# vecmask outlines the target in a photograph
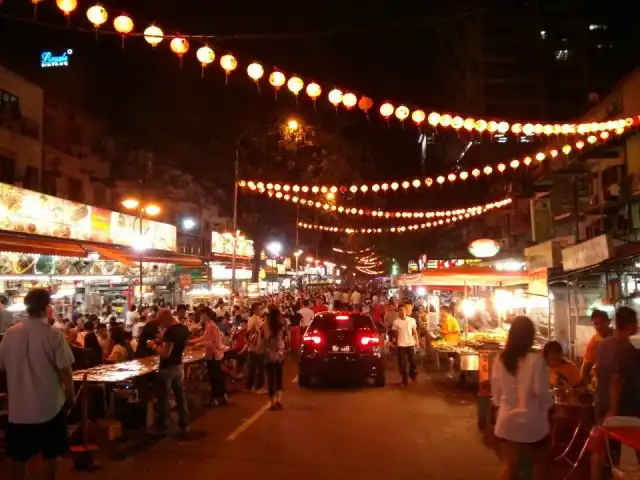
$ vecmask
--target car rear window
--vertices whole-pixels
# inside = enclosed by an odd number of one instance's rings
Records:
[[[344,330],[375,329],[372,321],[368,316],[359,314],[349,315],[321,314],[315,317],[311,325],[311,329],[326,331],[333,330]],[[344,316],[349,318],[340,318]]]

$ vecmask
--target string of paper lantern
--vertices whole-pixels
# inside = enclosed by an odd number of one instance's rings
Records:
[[[394,192],[399,190],[406,191],[413,187],[415,189],[455,183],[460,181],[464,182],[471,177],[477,179],[482,176],[489,176],[496,172],[503,173],[508,169],[515,170],[558,157],[561,153],[567,156],[575,152],[582,152],[589,148],[593,148],[613,140],[627,131],[627,127],[620,127],[612,133],[605,131],[590,135],[584,139],[580,138],[571,144],[568,143],[559,148],[551,147],[539,151],[531,155],[526,155],[519,159],[476,167],[469,171],[450,172],[434,177],[427,177],[423,179],[416,178],[412,180],[379,182],[337,186],[305,184],[301,185],[278,182],[267,182],[252,180],[242,180],[238,182],[239,187],[254,192],[268,194],[272,191],[277,198],[284,198],[284,194],[291,193],[298,197],[302,193],[322,194],[326,196],[349,193],[354,194],[374,194]],[[322,202],[319,208],[323,208],[326,202]],[[280,197],[277,192],[284,192]],[[313,206],[318,202],[312,202]]]
[[[621,118],[604,122],[558,123],[521,122],[512,124],[500,119],[477,119],[464,115],[432,111],[428,114],[422,109],[385,101],[380,104],[378,111],[388,124],[393,116],[402,124],[408,119],[421,128],[425,122],[433,128],[453,129],[460,131],[465,130],[480,134],[493,133],[533,136],[558,136],[583,135],[605,131],[614,131],[622,125],[629,126],[638,123],[638,117]],[[181,67],[183,57],[189,49],[189,40],[206,41],[214,41],[220,36],[212,35],[192,35],[166,34],[158,27],[152,24],[142,32],[134,32],[134,21],[129,15],[122,13],[114,18],[113,25],[115,32],[121,36],[123,47],[125,38],[142,36],[153,47],[158,46],[165,37],[171,39],[170,48],[179,57]],[[325,89],[315,82],[306,82],[298,76],[287,76],[279,70],[274,70],[268,78],[277,98],[279,90],[285,85],[297,99],[303,88],[314,104]],[[350,110],[356,106],[368,116],[369,112],[374,107],[374,102],[370,97],[334,88],[328,91],[327,98],[336,110],[340,107]],[[102,5],[96,4],[86,9],[86,16],[93,26],[96,34],[112,34],[115,33],[102,29],[109,19],[109,13]],[[65,17],[70,28],[70,16],[78,7],[78,0],[56,0],[56,5]],[[196,51],[196,57],[204,68],[213,63],[216,55],[210,47],[205,45]],[[226,82],[231,72],[237,70],[238,62],[232,54],[228,53],[220,58],[220,66],[225,70]],[[264,67],[255,61],[247,66],[247,73],[259,89],[259,82],[264,75]],[[35,11],[41,0],[31,0]],[[86,30],[75,26],[77,30]]]
[[[418,224],[406,225],[398,225],[390,227],[378,228],[380,227],[373,228],[365,227],[361,228],[341,227],[319,224],[313,224],[305,222],[298,222],[298,226],[304,229],[335,233],[358,234],[366,235],[386,233],[399,233],[410,232],[452,225],[459,221],[477,217],[484,214],[489,211],[502,208],[512,203],[512,199],[506,197],[506,199],[483,206],[478,206],[476,209],[463,214],[455,215],[451,215],[446,217],[434,218],[433,220]]]
[[[343,215],[366,216],[378,219],[399,219],[448,217],[454,215],[462,215],[478,209],[500,207],[500,202],[489,203],[484,206],[477,206],[460,209],[425,211],[409,211],[403,210],[387,211],[380,209],[368,209],[360,207],[353,207],[338,205],[334,203],[322,202],[313,199],[303,198],[282,191],[268,190],[267,193],[269,197],[298,204],[312,208],[322,210],[328,213],[335,213]]]

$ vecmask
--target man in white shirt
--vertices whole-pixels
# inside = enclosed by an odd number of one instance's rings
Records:
[[[403,386],[407,386],[409,376],[415,383],[417,375],[415,347],[418,343],[417,325],[415,319],[406,315],[406,311],[404,306],[398,307],[398,316],[393,322],[392,330],[394,334],[400,372]],[[409,364],[409,375],[407,376],[407,361]]]
[[[360,292],[356,289],[353,290],[351,297],[351,303],[353,311],[360,312],[362,308],[361,296]]]
[[[130,332],[135,324],[139,322],[140,314],[138,313],[136,305],[132,304],[129,308],[125,315],[125,330]]]
[[[312,309],[309,308],[309,300],[304,299],[303,303],[303,307],[297,312],[301,315],[300,325],[302,333],[303,334],[311,324],[314,317],[314,313]]]
[[[337,310],[339,309],[339,305],[341,301],[342,297],[342,293],[338,290],[337,289],[333,291],[333,310]]]
[[[69,408],[73,406],[75,396],[72,375],[73,354],[63,332],[49,325],[47,319],[47,308],[50,302],[50,294],[44,289],[34,289],[27,294],[24,301],[29,318],[9,328],[0,344],[0,370],[6,371],[9,402],[9,416],[6,431],[6,450],[8,457],[12,459],[12,480],[27,479],[27,462],[36,455],[42,454],[45,466],[45,478],[54,479],[56,474],[56,460],[67,452],[68,447],[66,414]]]

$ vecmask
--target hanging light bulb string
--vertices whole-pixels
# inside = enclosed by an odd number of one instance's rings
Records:
[[[286,194],[297,196],[308,193],[322,195],[343,193],[360,194],[397,192],[400,188],[405,192],[411,189],[428,188],[437,185],[454,184],[465,181],[471,177],[476,179],[482,176],[488,177],[496,172],[503,173],[509,169],[516,170],[522,167],[534,166],[549,159],[555,159],[562,154],[568,156],[576,152],[582,152],[589,148],[595,148],[618,138],[630,129],[626,126],[619,126],[612,134],[605,130],[582,139],[581,137],[571,144],[568,143],[560,147],[551,147],[539,151],[533,154],[509,161],[473,168],[470,172],[466,171],[451,172],[434,177],[400,181],[393,180],[376,183],[366,183],[355,185],[330,186],[326,185],[302,185],[252,180],[240,180],[238,184],[240,188],[259,193],[273,194],[278,198],[282,198]],[[322,202],[318,208],[323,208],[326,202]],[[311,202],[315,206],[317,202]]]
[[[503,120],[491,120],[477,119],[433,111],[428,114],[420,108],[411,109],[405,104],[398,105],[385,101],[377,109],[388,125],[393,115],[402,125],[409,117],[417,127],[422,128],[425,122],[435,129],[464,129],[482,136],[486,132],[492,135],[495,133],[532,136],[533,135],[558,136],[583,135],[604,130],[612,131],[618,128],[620,121],[624,122],[630,119],[633,125],[638,121],[638,117],[618,119],[605,122],[588,122],[577,124],[544,124],[535,122],[509,123]],[[333,104],[336,110],[341,106],[349,110],[356,106],[368,116],[375,103],[370,97],[358,95],[351,91],[334,88],[328,95],[329,102]],[[129,19],[124,30],[114,23],[115,33],[99,27],[104,23],[94,24],[94,30],[69,25],[65,28],[72,28],[86,33],[120,35],[124,46],[125,37],[143,37],[154,46],[159,42],[153,43],[154,37],[133,30],[133,20],[125,15],[120,15]],[[161,38],[175,39],[181,39],[184,43],[190,40],[209,41],[214,42],[221,41],[226,37],[219,35],[195,34],[163,34]],[[268,77],[277,97],[278,91],[287,81],[286,75],[276,70]],[[57,0],[60,9],[69,20],[69,14],[77,8],[77,0]],[[15,21],[23,21],[39,25],[53,27],[51,23],[4,14],[0,14],[2,18]],[[256,83],[257,89],[264,72],[257,75],[256,69],[247,70],[248,74]],[[296,81],[289,88],[296,97],[303,87],[305,83]],[[315,103],[322,89],[314,88],[311,93],[307,90],[308,94]],[[187,50],[171,48],[179,57],[182,66],[182,56]],[[227,75],[237,67],[236,62],[231,70],[225,67]],[[204,68],[208,62],[201,62]]]
[[[372,228],[368,227],[341,227],[303,222],[298,222],[298,227],[303,229],[314,230],[332,233],[361,234],[366,235],[388,233],[402,233],[435,228],[445,226],[449,226],[461,221],[481,216],[490,211],[508,206],[512,203],[511,197],[506,199],[483,206],[479,206],[477,210],[473,210],[463,214],[459,214],[436,218],[419,224],[403,225],[398,225],[390,227],[376,227]]]
[[[419,211],[411,211],[401,210],[387,211],[380,209],[373,209],[349,206],[345,206],[334,203],[321,202],[313,199],[301,198],[293,194],[272,190],[266,191],[269,197],[321,210],[327,213],[356,216],[365,216],[377,219],[401,219],[446,217],[454,215],[461,215],[476,210],[498,207],[500,202],[489,203],[483,206],[476,206],[464,208],[447,210]]]

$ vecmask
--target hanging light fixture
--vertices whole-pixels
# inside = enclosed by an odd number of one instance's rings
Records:
[[[250,64],[247,68],[247,73],[250,78],[255,82],[258,92],[260,91],[259,85],[259,81],[264,75],[264,70],[261,64],[255,62]]]
[[[56,6],[60,9],[67,19],[68,26],[70,23],[70,15],[77,7],[77,0],[56,0]]]
[[[207,46],[203,46],[198,49],[196,53],[196,57],[200,62],[202,67],[201,74],[202,78],[204,78],[204,72],[206,67],[214,61],[215,57],[215,53],[211,48]]]
[[[306,90],[307,95],[312,99],[314,106],[314,111],[316,108],[316,99],[320,96],[322,92],[322,88],[317,83],[313,82],[312,82],[307,85]]]
[[[121,34],[122,42],[122,46],[124,49],[124,41],[126,36],[133,31],[134,27],[134,22],[129,16],[125,14],[121,14],[115,18],[113,24],[116,31]]]
[[[337,113],[338,104],[339,106],[342,101],[343,97],[343,92],[338,89],[334,89],[329,92],[328,97],[330,103],[333,104]]]
[[[292,76],[287,82],[287,86],[290,91],[294,94],[296,98],[296,103],[298,100],[298,95],[300,91],[304,88],[304,83],[302,79],[296,76]]]
[[[106,22],[108,18],[108,14],[105,8],[98,4],[89,8],[86,13],[88,20],[93,24],[95,29],[97,29],[101,26]]]
[[[164,35],[162,30],[158,27],[154,25],[151,25],[144,30],[144,38],[152,47],[156,47],[163,39]]]
[[[270,74],[269,78],[269,82],[275,90],[275,97],[277,101],[277,98],[279,89],[285,84],[286,80],[285,75],[281,72],[276,70]]]
[[[176,37],[171,40],[170,45],[171,50],[179,57],[180,64],[180,68],[182,68],[182,60],[184,55],[189,49],[189,43],[186,38],[180,37]]]
[[[343,96],[342,101],[343,105],[348,109],[350,109],[357,105],[358,100],[356,96],[352,93],[345,93]]]
[[[228,82],[228,77],[230,73],[236,69],[238,64],[236,59],[232,54],[226,54],[221,57],[220,62],[221,67],[225,70],[225,84],[229,83]]]

